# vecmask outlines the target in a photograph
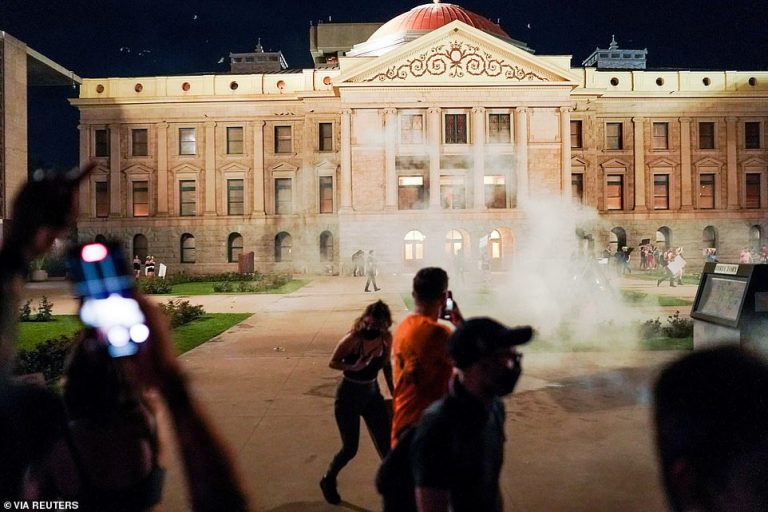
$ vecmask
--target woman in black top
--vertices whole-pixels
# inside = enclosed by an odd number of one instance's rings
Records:
[[[389,330],[392,324],[391,314],[388,306],[380,300],[369,305],[355,322],[351,331],[340,340],[329,362],[331,368],[343,371],[343,377],[337,389],[335,404],[335,415],[343,446],[332,460],[326,473],[320,481],[320,486],[326,501],[332,504],[340,504],[341,498],[337,491],[336,478],[339,472],[357,453],[360,431],[360,417],[364,419],[378,453],[382,458],[389,452],[391,420],[377,381],[378,372],[383,369],[386,382],[391,395],[394,389],[390,359],[392,336]]]

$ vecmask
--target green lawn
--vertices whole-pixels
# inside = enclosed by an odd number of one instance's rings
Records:
[[[172,295],[209,295],[214,294],[213,285],[217,282],[190,282],[188,283],[176,284],[172,286]],[[234,291],[225,293],[232,294],[244,293],[249,294],[253,293],[266,294],[286,294],[297,290],[306,285],[310,281],[306,280],[295,279],[290,281],[281,287],[269,290],[253,292],[240,292]],[[239,282],[232,283],[234,290],[237,290]]]
[[[691,300],[682,298],[651,294],[634,290],[630,290],[622,289],[620,292],[625,301],[631,304],[642,305],[642,304],[663,306],[688,306],[693,304]]]
[[[623,277],[630,280],[634,279],[648,281],[655,281],[663,277],[668,281],[667,274],[657,270],[655,271],[637,271]],[[700,273],[683,273],[683,285],[698,285],[700,281],[701,275]]]
[[[250,313],[235,313],[231,314],[207,314],[201,318],[190,323],[173,329],[174,342],[177,348],[178,353],[183,353],[216,336],[250,316]],[[81,329],[82,325],[77,316],[60,315],[55,317],[55,321],[47,322],[19,322],[19,334],[20,342],[16,349],[30,349],[42,341],[63,336],[71,336]]]

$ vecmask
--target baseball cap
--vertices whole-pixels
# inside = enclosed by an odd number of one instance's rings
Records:
[[[457,368],[466,368],[484,357],[492,356],[500,350],[529,342],[533,335],[533,329],[529,326],[522,326],[509,328],[490,318],[484,317],[468,319],[454,331],[449,340],[449,352]]]

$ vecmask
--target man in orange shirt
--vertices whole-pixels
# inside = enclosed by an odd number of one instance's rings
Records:
[[[447,392],[453,366],[448,350],[448,339],[452,330],[437,321],[442,315],[456,327],[464,321],[455,302],[449,311],[444,310],[448,296],[448,275],[442,268],[429,267],[419,270],[413,280],[412,294],[415,304],[414,312],[399,325],[394,336],[392,354],[395,386],[393,397],[392,446],[396,443],[399,435],[408,427],[417,424],[423,412],[432,402],[443,397]]]

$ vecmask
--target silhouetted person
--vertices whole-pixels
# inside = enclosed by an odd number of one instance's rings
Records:
[[[329,364],[331,368],[343,371],[343,377],[337,389],[334,412],[342,443],[341,449],[334,457],[320,483],[324,497],[331,505],[340,503],[336,480],[339,472],[357,453],[360,434],[360,418],[364,419],[379,456],[383,458],[389,452],[390,432],[390,416],[377,382],[378,373],[382,369],[391,395],[394,390],[390,357],[391,353],[392,336],[389,329],[392,324],[390,308],[380,300],[367,306],[362,315],[355,321],[351,331],[342,338],[335,349]]]
[[[512,393],[522,372],[521,355],[514,347],[527,342],[532,338],[532,329],[528,326],[510,329],[489,318],[474,318],[466,321],[455,330],[449,341],[450,352],[455,368],[455,375],[451,381],[448,395],[432,405],[426,410],[416,430],[410,450],[415,487],[415,500],[420,512],[499,512],[504,509],[499,484],[499,477],[503,461],[505,409],[500,398]]]
[[[661,372],[654,389],[654,416],[657,444],[663,481],[669,503],[673,511],[722,512],[755,512],[768,510],[768,363],[764,358],[737,346],[731,345],[694,352],[670,364]]]
[[[380,290],[376,283],[377,265],[374,255],[374,251],[370,250],[367,257],[366,264],[366,270],[365,268],[367,278],[365,288],[365,292],[370,292],[369,287],[372,283],[375,292]]]

